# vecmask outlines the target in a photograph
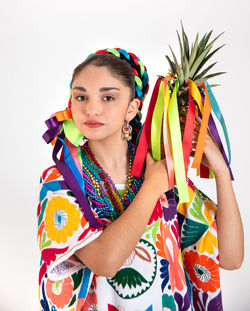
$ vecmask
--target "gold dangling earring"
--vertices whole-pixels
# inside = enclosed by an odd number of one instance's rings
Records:
[[[126,140],[129,140],[127,141],[131,140],[132,136],[132,127],[125,119],[124,123],[125,122],[122,128],[122,131]]]

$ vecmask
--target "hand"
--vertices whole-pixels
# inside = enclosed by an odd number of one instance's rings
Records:
[[[214,175],[224,174],[227,170],[228,173],[228,168],[224,159],[219,149],[216,144],[208,133],[206,133],[205,143],[201,163],[206,166],[213,171]],[[197,116],[196,115],[196,120],[194,132],[193,140],[191,156],[194,156],[198,138],[199,132],[200,131],[201,119]]]
[[[161,195],[169,189],[168,177],[168,173],[166,167],[166,161],[167,160],[163,159],[159,161],[154,161],[150,153],[151,152],[147,152],[146,161],[145,180],[145,182],[148,182],[155,191],[159,192],[159,196]]]

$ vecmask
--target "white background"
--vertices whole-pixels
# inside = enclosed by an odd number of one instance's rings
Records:
[[[39,0],[1,0],[0,7],[0,84],[1,88],[0,133],[1,152],[0,157],[1,168],[0,207],[0,241],[1,245],[0,268],[0,311],[29,311],[38,310],[37,285],[39,262],[39,253],[36,241],[36,214],[39,186],[39,176],[44,169],[52,164],[51,155],[52,148],[45,143],[41,137],[46,128],[43,122],[54,112],[65,108],[67,104],[72,70],[76,66],[92,52],[98,49],[112,47],[122,47],[137,54],[147,66],[151,83],[150,94],[158,74],[167,74],[168,66],[165,54],[169,52],[168,43],[178,52],[176,29],[180,29],[180,20],[182,20],[189,38],[193,40],[198,30],[201,35],[214,28],[214,36],[225,31],[216,46],[226,43],[225,47],[214,56],[214,60],[218,60],[215,70],[228,72],[211,82],[222,84],[214,92],[226,120],[232,148],[232,167],[235,178],[234,186],[240,208],[245,230],[245,259],[241,269],[234,271],[221,271],[224,307],[226,311],[236,310],[245,311],[250,310],[249,259],[249,144],[249,59],[250,55],[249,34],[250,27],[249,14],[249,0],[231,1],[227,0],[193,1],[133,0],[121,1]],[[214,181],[197,181],[203,191],[215,199]],[[150,96],[144,102],[147,107]]]

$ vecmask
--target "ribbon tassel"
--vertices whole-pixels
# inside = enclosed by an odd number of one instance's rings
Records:
[[[195,124],[195,114],[201,114],[201,122],[199,134],[192,167],[197,169],[197,175],[203,178],[213,178],[214,176],[212,171],[201,163],[207,132],[210,135],[220,150],[228,166],[230,165],[231,155],[229,141],[224,120],[213,94],[207,82],[197,87],[195,83],[191,80],[188,81],[188,87],[189,97],[187,105],[187,111],[183,138],[182,140],[177,97],[179,82],[174,77],[169,74],[164,78],[160,76],[156,82],[149,106],[147,115],[137,149],[131,175],[140,177],[149,144],[151,142],[152,155],[155,161],[161,160],[164,152],[169,181],[169,189],[173,188],[176,182],[179,195],[180,202],[184,203],[189,201],[189,197],[187,183],[188,168],[192,146]],[[211,113],[213,111],[221,123],[223,128],[227,144],[229,157],[228,161],[224,150]],[[173,83],[171,92],[169,83]],[[229,167],[232,180],[233,176],[230,167]],[[175,81],[174,83],[169,80]]]

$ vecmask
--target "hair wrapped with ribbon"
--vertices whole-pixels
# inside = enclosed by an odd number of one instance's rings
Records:
[[[167,56],[172,71],[164,77],[160,76],[157,80],[153,91],[146,118],[141,134],[131,174],[134,176],[140,176],[143,166],[148,148],[150,147],[154,160],[159,160],[165,157],[169,180],[169,188],[173,188],[175,183],[178,189],[180,202],[184,203],[189,201],[187,182],[187,174],[192,146],[195,123],[195,114],[201,118],[201,124],[192,167],[197,169],[197,175],[204,178],[213,177],[213,172],[201,163],[205,143],[206,133],[210,135],[220,150],[226,163],[229,167],[232,180],[233,176],[230,168],[231,156],[230,145],[225,122],[217,102],[207,81],[208,78],[218,75],[223,73],[218,73],[205,76],[207,72],[215,63],[209,66],[200,73],[200,70],[206,62],[220,47],[208,54],[214,42],[218,37],[208,44],[208,41],[212,32],[205,35],[199,43],[197,34],[195,42],[190,51],[189,46],[188,39],[182,26],[182,33],[183,43],[178,35],[180,44],[181,56],[181,65],[178,65],[176,57],[171,49],[174,58],[174,62]],[[221,124],[224,134],[227,146],[228,156],[226,154],[214,120],[213,113]],[[185,125],[183,135],[181,134],[180,115],[185,115]]]

